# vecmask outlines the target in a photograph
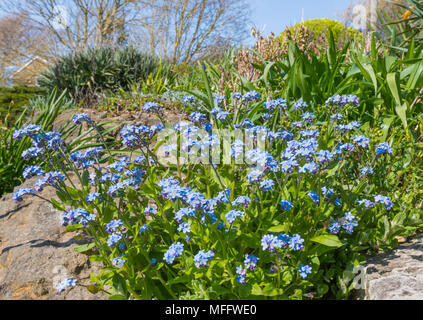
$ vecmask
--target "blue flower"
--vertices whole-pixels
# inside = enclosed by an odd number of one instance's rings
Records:
[[[191,208],[182,208],[177,212],[175,213],[175,217],[174,217],[177,222],[181,222],[183,217],[186,216],[195,216],[195,210]]]
[[[72,121],[76,124],[80,124],[85,121],[86,122],[89,124],[93,124],[93,122],[90,117],[87,113],[80,113],[82,114],[78,114],[74,115]]]
[[[304,108],[308,107],[308,104],[301,99],[297,101],[296,101],[293,108],[295,110],[302,110]]]
[[[334,234],[337,234],[339,231],[341,227],[340,223],[331,219],[331,223],[332,222],[330,226],[329,227],[329,231]]]
[[[215,100],[218,105],[222,104],[223,102],[224,100],[225,102],[226,97],[222,95],[223,96],[219,96],[215,97]]]
[[[12,137],[17,140],[22,140],[23,137],[27,136],[33,138],[42,132],[42,128],[40,125],[30,124],[26,126],[13,132]]]
[[[312,268],[308,265],[300,265],[302,266],[298,267],[298,270],[301,278],[305,279],[307,276],[307,275],[312,273]]]
[[[304,112],[301,116],[304,121],[307,121],[311,123],[315,119],[315,115],[312,113],[308,112]]]
[[[123,221],[119,219],[114,219],[107,224],[106,223],[105,230],[109,233],[114,233],[121,227],[119,226],[123,226]]]
[[[316,159],[318,162],[323,164],[328,162],[332,160],[332,156],[333,157],[331,152],[327,150],[319,150],[314,154],[316,155]]]
[[[108,169],[112,169],[116,171],[121,173],[126,167],[127,167],[128,163],[124,161],[117,161],[107,166]]]
[[[148,102],[144,104],[143,109],[145,111],[149,113],[152,112],[156,112],[160,110],[161,108],[161,107],[158,103],[154,102]]]
[[[36,147],[32,147],[27,149],[22,152],[22,157],[24,160],[28,160],[32,158],[36,158],[43,154],[44,154],[44,149]]]
[[[281,171],[288,174],[293,172],[294,168],[298,166],[298,164],[296,160],[287,160],[280,163],[280,165]]]
[[[141,234],[145,232],[148,228],[147,224],[143,224],[140,229],[139,234]]]
[[[320,198],[318,194],[314,191],[312,191],[308,193],[309,197],[311,198],[314,203],[318,204],[320,202]]]
[[[311,172],[309,173],[313,174],[316,174],[318,172],[319,168],[319,166],[314,162],[308,162],[310,163],[306,163],[304,166],[300,167],[298,171],[301,173]]]
[[[212,123],[208,122],[206,124],[205,122],[202,126],[203,129],[208,132],[211,132],[213,127]]]
[[[245,284],[245,279],[247,271],[247,269],[241,265],[239,265],[236,269],[237,278],[237,282],[242,283],[240,284]]]
[[[352,234],[353,232],[353,228],[358,225],[358,224],[356,220],[344,220],[344,222],[342,224],[342,228],[344,228],[348,234]]]
[[[232,96],[235,100],[239,100],[242,99],[242,94],[240,92],[236,92],[232,94]]]
[[[343,115],[340,113],[336,113],[330,116],[331,121],[332,120],[341,120],[343,119]]]
[[[224,111],[220,111],[222,112],[219,112],[216,116],[217,119],[221,121],[225,121],[228,117],[230,114],[231,113]]]
[[[72,287],[76,286],[76,279],[66,278],[64,279],[56,285],[56,289],[59,293],[64,291],[66,288],[67,287]]]
[[[248,208],[249,204],[251,201],[249,197],[245,196],[238,196],[233,202],[232,200],[232,205],[234,206],[241,205],[245,208]]]
[[[195,209],[199,209],[204,203],[206,199],[205,199],[204,195],[198,192],[189,192],[188,194],[187,192],[185,199],[186,203],[190,205],[191,207]]]
[[[110,247],[114,247],[123,237],[124,236],[120,233],[114,233],[110,235],[107,241],[107,245]]]
[[[122,266],[125,262],[125,260],[121,258],[123,255],[119,257],[115,257],[112,261],[112,264],[115,266]]]
[[[191,223],[190,221],[188,222],[184,222],[179,225],[177,230],[179,231],[177,232],[187,233],[191,232],[191,226],[190,228]]]
[[[215,203],[229,203],[230,196],[231,192],[231,189],[229,188],[219,192],[218,195],[213,199],[217,202]]]
[[[80,223],[85,220],[86,221],[94,220],[92,218],[92,217],[85,209],[81,208],[75,208],[77,209],[72,209],[62,214],[61,223],[64,227],[65,226],[69,224],[76,224]]]
[[[163,259],[168,263],[171,264],[173,263],[175,258],[177,258],[182,255],[184,248],[183,249],[184,245],[180,242],[176,242],[178,243],[173,243],[166,252]]]
[[[266,235],[264,235],[261,240],[262,249],[265,250],[273,251],[277,248],[281,248],[284,244],[282,240],[275,236],[270,234]]]
[[[351,214],[352,213],[348,211],[348,212],[345,213],[345,220],[350,221],[354,220],[355,218],[355,216]]]
[[[393,205],[393,203],[389,197],[381,195],[378,195],[374,197],[375,204],[376,203],[383,203],[388,210],[392,209]]]
[[[145,156],[141,155],[137,157],[132,161],[136,164],[142,164],[144,162],[145,158]]]
[[[291,209],[292,207],[293,209],[293,203],[288,200],[282,200],[278,203],[282,206],[282,209],[286,211]]]
[[[44,178],[47,183],[54,186],[56,183],[65,179],[65,175],[62,172],[58,171],[53,171],[45,173]]]
[[[35,166],[37,165],[33,166],[29,166],[24,169],[23,173],[23,177],[26,179],[28,179],[34,176],[44,175],[44,173],[43,169],[39,166]]]
[[[146,207],[144,210],[144,212],[146,215],[155,214],[157,213],[157,210],[154,208],[150,207]]]
[[[215,254],[213,251],[209,251],[205,252],[204,250],[200,250],[194,257],[194,262],[197,268],[198,267],[202,267],[207,266],[208,262],[213,258]]]
[[[193,103],[195,101],[194,96],[190,95],[186,95],[182,98],[182,102],[185,103]]]
[[[250,182],[259,182],[262,178],[264,176],[264,172],[256,169],[256,170],[251,171],[247,176]]]
[[[321,189],[323,195],[325,195],[325,200],[331,199],[329,198],[334,194],[334,190],[332,188],[328,188],[325,186],[324,185]]]
[[[274,184],[275,184],[273,180],[269,179],[264,179],[266,180],[261,181],[260,186],[264,191],[268,191],[273,189]]]
[[[306,138],[311,137],[315,138],[319,137],[320,134],[318,130],[313,130],[309,129],[311,130],[302,130],[300,133],[301,137]]]
[[[363,135],[357,135],[353,137],[353,142],[359,146],[363,148],[368,148],[370,140],[370,139]]]
[[[290,238],[288,242],[288,246],[295,251],[304,249],[304,244],[303,246],[304,239],[303,239],[297,234],[296,234]]]
[[[242,217],[244,216],[244,212],[237,210],[230,210],[225,216],[225,217],[229,224],[232,224],[237,217]]]
[[[195,123],[202,123],[206,121],[207,119],[205,114],[203,113],[198,112],[194,112],[190,114],[191,121]]]
[[[386,152],[387,154],[391,155],[392,153],[392,148],[386,141],[385,143],[381,143],[376,146],[376,153],[379,155]]]
[[[13,195],[13,200],[17,202],[19,202],[23,201],[23,196],[29,194],[33,195],[34,194],[34,190],[31,188],[19,188]]]
[[[251,270],[255,270],[256,264],[257,266],[257,260],[258,262],[259,258],[253,255],[250,255],[246,254],[245,257],[244,264],[246,268]]]
[[[100,193],[94,192],[89,194],[88,194],[86,198],[86,202],[89,203],[93,203],[94,201],[95,200],[100,198]]]
[[[242,98],[246,101],[255,101],[259,100],[260,96],[258,92],[254,90],[253,90],[244,94]]]
[[[364,167],[360,169],[361,176],[372,175],[374,171],[373,170],[371,167]]]
[[[358,205],[363,205],[364,203],[364,206],[368,209],[369,209],[373,208],[375,204],[371,201],[367,199],[361,199],[363,200],[358,200],[356,201],[360,204]]]

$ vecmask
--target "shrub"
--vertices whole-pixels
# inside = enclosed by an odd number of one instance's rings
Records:
[[[332,31],[335,42],[342,49],[343,44],[353,39],[357,36],[362,35],[358,31],[350,27],[345,26],[342,22],[325,18],[321,19],[310,19],[286,29],[285,31],[281,33],[280,37],[282,41],[286,41],[286,39],[291,39],[295,41],[296,39],[295,35],[300,35],[306,33],[301,30],[307,30],[308,35],[307,39],[302,39],[304,42],[302,46],[305,49],[311,46],[315,46],[313,49],[321,50],[327,47],[327,42],[329,30]]]
[[[47,69],[39,78],[39,85],[48,89],[56,88],[60,90],[67,90],[68,94],[78,103],[82,101],[87,105],[92,105],[98,101],[105,91],[116,91],[120,89],[128,89],[132,83],[136,83],[146,78],[157,69],[160,62],[158,58],[149,54],[139,52],[135,47],[121,48],[109,48],[92,48],[80,53],[75,53],[59,58],[56,64]]]

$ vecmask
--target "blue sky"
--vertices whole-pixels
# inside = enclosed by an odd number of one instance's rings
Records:
[[[268,34],[271,30],[276,34],[278,34],[284,30],[286,26],[290,26],[301,21],[302,15],[302,8],[304,8],[304,20],[316,18],[327,18],[339,20],[338,13],[349,6],[351,0],[249,0],[251,6],[252,16],[251,18],[254,25],[261,31],[265,25],[265,28],[263,34]]]

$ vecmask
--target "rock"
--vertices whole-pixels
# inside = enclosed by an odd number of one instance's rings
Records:
[[[36,197],[26,196],[22,202],[16,204],[12,199],[12,194],[7,194],[0,199],[0,299],[20,300],[25,299],[46,299],[50,300],[63,299],[85,300],[92,299],[108,299],[104,293],[91,294],[86,288],[81,286],[90,284],[90,272],[99,273],[102,264],[90,262],[88,256],[74,251],[74,247],[85,242],[74,239],[75,233],[67,233],[60,224],[61,213],[53,208],[49,203]],[[68,276],[77,280],[78,286],[71,288],[60,294],[56,289],[56,284]],[[55,190],[47,187],[40,195],[48,199],[55,196]],[[30,186],[38,179],[33,178],[26,181],[21,187]]]
[[[395,249],[389,252],[380,254],[369,258],[363,269],[362,278],[363,288],[357,292],[357,299],[374,300],[419,300],[423,299],[423,234],[412,239],[410,242],[401,244]]]

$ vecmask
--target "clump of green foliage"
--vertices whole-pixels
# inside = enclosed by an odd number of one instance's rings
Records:
[[[337,45],[342,47],[347,42],[357,37],[361,40],[362,35],[356,30],[350,27],[345,26],[342,22],[325,18],[321,19],[311,19],[295,25],[282,32],[279,38],[286,43],[286,39],[293,40],[296,42],[303,40],[312,45],[316,46],[319,50],[328,46],[329,32],[332,32],[334,40]]]
[[[99,101],[99,97],[103,96],[105,92],[115,92],[121,89],[125,90],[130,88],[130,85],[144,80],[151,74],[155,73],[159,67],[160,63],[160,59],[147,53],[143,53],[134,47],[120,48],[91,48],[85,51],[64,56],[59,59],[56,64],[47,69],[39,78],[39,85],[49,90],[56,88],[61,91],[66,89],[69,95],[77,102],[84,101],[85,104],[90,104]]]
[[[0,118],[6,117],[9,113],[9,120],[14,119],[23,111],[24,107],[28,105],[30,100],[37,97],[42,96],[46,93],[44,90],[38,87],[16,86],[11,88],[7,87],[0,87]]]
[[[70,102],[65,98],[65,91],[59,95],[54,89],[49,95],[42,99],[35,99],[28,103],[33,105],[23,108],[18,117],[13,118],[7,115],[1,118],[0,125],[0,196],[5,193],[13,191],[13,188],[23,182],[22,172],[28,163],[22,157],[23,151],[33,146],[30,140],[26,138],[21,140],[17,140],[13,138],[13,132],[22,128],[27,120],[38,125],[47,130],[51,128],[60,111],[70,106]],[[41,101],[45,102],[39,108],[35,108],[33,101]],[[66,125],[61,131],[65,129]]]

